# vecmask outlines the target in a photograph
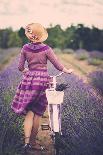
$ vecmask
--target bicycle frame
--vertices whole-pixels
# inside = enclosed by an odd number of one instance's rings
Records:
[[[51,83],[51,87],[50,88],[46,90],[46,94],[48,101],[48,111],[49,117],[50,129],[54,134],[54,132],[58,132],[62,134],[61,131],[61,105],[63,101],[64,92],[63,91],[59,92],[61,91],[57,91],[55,90],[57,81],[56,82],[56,78],[63,74],[63,72],[61,72],[61,73],[55,76],[51,76],[52,80],[53,79]]]
[[[42,124],[41,126],[42,130],[49,130],[49,128],[51,132],[50,134],[54,144],[54,146],[55,150],[54,148],[55,153],[53,154],[58,155],[59,155],[59,144],[58,139],[61,134],[62,136],[61,127],[61,104],[63,103],[64,91],[56,91],[56,82],[57,84],[56,78],[63,74],[65,72],[61,72],[61,73],[55,76],[51,76],[51,79],[50,86],[47,90],[46,88],[46,94],[48,102],[48,110],[49,120],[49,124]]]

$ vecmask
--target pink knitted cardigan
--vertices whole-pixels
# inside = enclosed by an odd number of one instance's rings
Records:
[[[47,67],[47,60],[49,60],[54,66],[54,67],[60,71],[62,71],[64,67],[59,61],[59,60],[51,47],[43,43],[27,43],[29,44],[25,44],[22,48],[20,53],[20,57],[19,61],[18,66],[19,71],[23,71],[24,69],[25,61],[29,62],[28,63],[28,67],[30,70],[33,69],[40,67],[45,67],[43,66]]]

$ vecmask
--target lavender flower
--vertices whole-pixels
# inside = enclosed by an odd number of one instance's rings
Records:
[[[78,154],[88,155],[92,155],[90,154],[97,155],[102,155],[103,153],[103,142],[102,144],[103,138],[103,120],[100,118],[103,118],[103,102],[102,97],[95,93],[93,89],[90,85],[83,83],[83,81],[84,80],[80,79],[72,74],[72,75],[65,76],[65,80],[67,84],[68,82],[68,88],[63,92],[65,93],[64,97],[64,101],[62,105],[62,131],[63,135],[65,138],[64,139],[66,143],[70,149],[66,149],[60,154],[80,155]]]
[[[88,58],[89,56],[88,52],[86,50],[82,49],[79,49],[75,51],[75,57],[79,60],[84,60]]]
[[[103,61],[103,53],[102,53],[98,51],[91,51],[93,52],[89,52],[88,64],[92,65],[96,65],[97,67],[97,65],[100,66],[101,65],[102,67]]]
[[[93,58],[103,60],[103,53],[98,51],[91,51],[93,52],[89,52],[90,59],[91,58]]]
[[[58,84],[63,83],[68,84],[68,88],[64,90],[64,101],[62,105],[62,125],[63,141],[64,139],[66,145],[65,146],[64,150],[61,150],[60,154],[63,155],[97,155],[103,155],[103,119],[102,121],[103,115],[103,100],[101,96],[95,92],[92,86],[88,84],[83,83],[83,80],[72,74],[66,74],[66,73],[59,77],[57,79]],[[17,150],[18,144],[21,145],[22,141],[19,140],[22,136],[22,119],[20,119],[11,111],[9,103],[7,104],[3,102],[0,109],[0,123],[0,133],[2,141],[0,143],[0,154],[6,155],[17,154]],[[9,67],[0,74],[0,79],[2,91],[0,92],[1,94],[4,90],[6,93],[3,93],[2,98],[3,96],[5,100],[5,96],[6,94],[6,100],[9,94],[11,97],[9,101],[12,100],[12,96],[16,87],[17,83],[18,84],[21,77],[21,73],[17,70],[17,65],[18,59],[16,59]],[[59,71],[56,70],[51,63],[49,63],[48,70],[51,76],[52,75],[56,75]],[[67,145],[68,147],[70,149],[67,149]],[[8,90],[8,94],[7,95],[7,90]],[[12,134],[12,138],[11,140],[11,136]]]
[[[60,155],[87,155],[102,155],[103,153],[103,119],[102,121],[103,115],[103,99],[100,95],[99,93],[96,93],[92,86],[89,84],[84,83],[82,79],[81,79],[75,75],[71,74],[63,74],[62,76],[57,78],[58,85],[62,83],[68,84],[67,88],[64,91],[64,100],[62,106],[61,112],[62,118],[62,124],[61,124],[63,136],[58,140],[60,140],[59,144],[63,144],[59,147],[60,149]],[[52,64],[49,69],[50,73],[53,75],[57,74],[58,71],[53,69],[53,68]],[[61,149],[62,147],[63,145],[63,149]]]
[[[16,88],[19,83],[19,82],[21,79],[21,74],[17,67],[18,63],[19,56],[17,56],[17,58],[13,61],[14,62],[10,65],[4,70],[0,72],[0,139],[2,139],[2,141],[0,143],[0,154],[6,155],[6,154],[10,155],[13,154],[15,155],[17,152],[18,143],[19,145],[24,141],[20,141],[20,139],[22,136],[22,122],[23,120],[18,117],[17,116],[17,115],[12,112],[10,105],[11,102],[15,93]],[[12,139],[11,137],[12,134]]]
[[[88,81],[102,96],[103,94],[103,71],[99,70],[100,71],[96,71],[89,73],[87,77],[88,77]]]

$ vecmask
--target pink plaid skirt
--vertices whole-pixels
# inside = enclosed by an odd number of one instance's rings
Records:
[[[30,70],[25,73],[24,74],[21,81],[17,87],[17,89],[11,105],[11,107],[15,113],[20,114],[26,114],[28,110],[30,110],[37,114],[41,116],[45,111],[48,103],[46,95],[46,89],[49,88],[49,85],[51,78],[48,73],[46,68],[41,68],[43,69],[38,69]]]

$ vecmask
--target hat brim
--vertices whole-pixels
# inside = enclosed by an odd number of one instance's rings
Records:
[[[36,42],[44,42],[48,37],[48,33],[46,29],[44,27],[44,31],[42,33],[42,37],[40,39],[33,41]],[[26,33],[27,38],[32,41],[28,36],[28,33]]]
[[[48,38],[48,34],[46,30],[45,29],[41,38],[40,38],[38,42],[42,42],[46,40]]]

